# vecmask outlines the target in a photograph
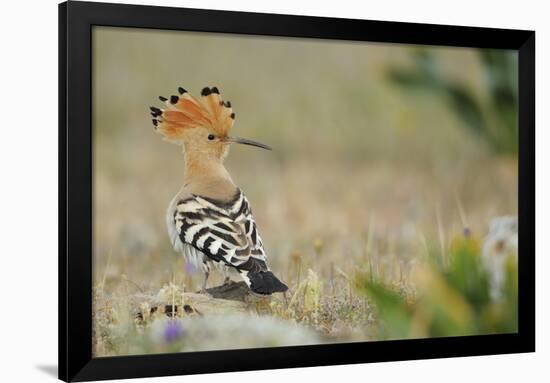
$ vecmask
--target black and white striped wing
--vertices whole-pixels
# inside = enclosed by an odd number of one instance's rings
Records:
[[[253,271],[258,272],[267,270],[265,251],[247,200],[243,193],[239,190],[231,201],[225,202],[195,195],[177,203],[174,218],[180,240],[205,254],[212,261],[219,262],[243,272]]]

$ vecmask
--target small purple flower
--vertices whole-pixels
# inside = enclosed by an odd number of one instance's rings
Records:
[[[185,262],[184,267],[185,272],[188,274],[193,274],[196,270],[196,269],[195,265],[191,262]]]
[[[184,333],[183,327],[179,321],[175,320],[169,320],[164,330],[164,340],[169,343],[178,340]]]
[[[469,238],[471,236],[471,232],[470,228],[466,227],[463,229],[463,233],[464,237]]]

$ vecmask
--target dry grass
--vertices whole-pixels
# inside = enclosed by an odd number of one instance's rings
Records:
[[[436,182],[434,176],[418,171],[372,167],[357,169],[347,174],[340,168],[327,175],[326,168],[312,164],[297,166],[273,174],[273,186],[264,188],[254,187],[254,173],[244,176],[249,182],[240,182],[244,190],[251,189],[249,195],[267,250],[271,267],[291,287],[287,301],[277,297],[270,312],[274,315],[310,326],[327,336],[326,341],[369,340],[369,328],[374,322],[368,302],[353,287],[352,279],[356,273],[367,271],[396,286],[406,295],[415,291],[410,276],[411,268],[425,256],[431,247],[446,249],[449,245],[446,239],[461,234],[465,218],[478,237],[484,236],[487,224],[493,216],[515,211],[513,192],[508,188],[515,183],[514,165],[506,162],[493,161],[485,164],[479,164],[465,172],[477,182],[470,183],[459,179]],[[183,258],[173,252],[166,237],[164,222],[164,205],[170,198],[169,191],[158,188],[143,204],[130,179],[117,186],[98,180],[96,185],[98,192],[113,196],[116,190],[127,191],[123,204],[112,198],[105,202],[94,233],[97,245],[94,260],[95,280],[100,283],[100,300],[110,308],[107,297],[114,296],[119,301],[136,293],[155,293],[172,280],[187,291],[197,291],[203,274],[185,267]],[[478,199],[468,198],[460,204],[464,211],[462,219],[455,195],[475,195]],[[318,304],[307,300],[308,289],[317,289],[311,296],[318,296]],[[209,281],[213,286],[222,282],[222,276],[214,274]],[[331,181],[347,186],[346,193],[341,193]],[[153,185],[162,185],[162,174],[151,181]],[[456,190],[464,182],[465,189]]]

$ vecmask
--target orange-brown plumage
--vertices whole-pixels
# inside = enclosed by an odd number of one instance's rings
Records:
[[[151,111],[154,118],[153,121],[158,132],[165,136],[165,140],[180,143],[185,129],[201,127],[210,130],[219,137],[226,137],[233,124],[234,118],[230,102],[224,102],[221,97],[217,88],[204,88],[201,93],[201,98],[198,100],[187,92],[182,88],[179,89],[181,95],[168,98],[160,98],[166,103],[166,108],[162,109],[151,107]]]

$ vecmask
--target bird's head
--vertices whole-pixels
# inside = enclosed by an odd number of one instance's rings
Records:
[[[236,116],[229,101],[223,101],[219,91],[216,87],[210,88],[206,87],[202,89],[200,100],[195,98],[184,89],[180,87],[178,91],[179,95],[173,95],[168,98],[160,96],[159,99],[165,103],[165,108],[150,107],[155,130],[164,136],[164,140],[180,145],[186,153],[205,158],[222,160],[227,155],[230,145],[234,143],[249,145],[271,150],[269,146],[248,139],[228,136]]]

